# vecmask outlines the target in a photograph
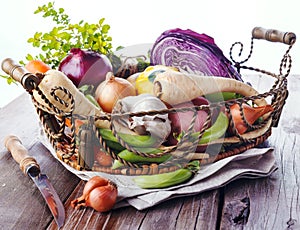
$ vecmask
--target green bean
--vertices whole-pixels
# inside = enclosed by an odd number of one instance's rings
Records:
[[[105,140],[106,145],[110,148],[118,152],[120,152],[124,150],[125,149],[120,143],[108,140]]]
[[[157,139],[154,137],[150,135],[134,135],[122,133],[118,133],[121,139],[129,145],[135,147],[152,147],[156,142],[157,144]],[[100,135],[106,140],[115,141],[113,142],[118,142],[117,138],[115,137],[110,129],[105,129],[101,128],[100,130],[99,128]]]
[[[216,120],[213,125],[209,128],[205,130],[200,140],[199,139],[199,144],[206,144],[223,136],[225,133],[228,127],[229,123],[228,117],[222,112],[220,112]],[[199,134],[199,132],[192,134],[193,137],[197,137]]]
[[[231,92],[220,92],[216,93],[210,94],[205,95],[205,98],[209,100],[211,102],[215,102],[226,101],[231,99],[235,99],[240,96],[239,95],[235,93]]]
[[[114,160],[112,167],[112,169],[118,169],[119,167],[123,167],[124,165],[118,160]]]

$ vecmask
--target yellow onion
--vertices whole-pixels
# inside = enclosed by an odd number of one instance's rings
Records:
[[[111,73],[113,72],[109,72],[106,76],[106,80],[101,83],[100,84],[96,89],[95,94],[95,98],[102,109],[106,112],[111,113],[113,108],[115,104],[118,100],[128,96],[134,96],[136,95],[136,91],[133,85],[127,80],[123,78],[116,77]]]
[[[82,196],[72,201],[71,202],[71,206],[74,208],[78,209],[81,207],[90,207],[100,212],[104,212],[108,211],[113,208],[113,207],[116,202],[118,192],[116,184],[111,181],[99,176],[94,176],[87,182],[84,188]]]

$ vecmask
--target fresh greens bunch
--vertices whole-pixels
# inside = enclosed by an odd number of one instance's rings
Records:
[[[4,78],[4,80],[5,78],[8,85],[9,83],[9,85],[13,83],[17,84],[16,83],[16,82],[11,76],[5,75],[0,75],[0,77]]]
[[[65,12],[64,8],[55,9],[53,1],[46,4],[38,7],[34,14],[41,14],[45,18],[51,18],[56,25],[48,32],[43,33],[41,32],[36,32],[33,37],[29,38],[27,42],[33,46],[41,49],[41,51],[38,55],[34,56],[27,54],[26,58],[27,60],[40,59],[51,67],[53,68],[57,68],[60,62],[68,53],[71,48],[89,49],[104,54],[111,52],[112,47],[111,43],[112,39],[108,34],[110,27],[109,25],[104,23],[105,18],[101,18],[97,24],[90,24],[82,20],[79,22],[74,24],[70,23],[70,17]]]

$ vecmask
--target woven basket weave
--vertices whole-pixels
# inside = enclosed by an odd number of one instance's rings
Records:
[[[88,170],[106,172],[104,173],[131,175],[150,174],[156,174],[173,171],[185,165],[189,162],[188,154],[195,150],[194,143],[180,142],[176,145],[167,147],[161,154],[149,154],[138,151],[127,144],[120,138],[114,128],[111,114],[106,114],[101,117],[85,117],[75,114],[64,115],[54,109],[56,108],[44,99],[52,110],[50,111],[40,104],[32,97],[33,102],[45,132],[50,142],[56,151],[58,158],[72,167],[78,170]],[[274,78],[274,83],[268,91],[254,96],[244,97],[238,99],[213,103],[206,107],[196,106],[192,108],[194,111],[203,109],[212,111],[216,110],[223,109],[229,114],[229,125],[233,135],[212,142],[207,145],[213,149],[218,149],[214,152],[209,154],[208,158],[204,158],[199,160],[201,164],[209,164],[233,155],[239,154],[249,149],[261,145],[271,134],[272,128],[277,126],[284,105],[288,95],[287,84],[287,77],[289,74],[291,66],[291,60],[289,52],[295,42],[295,38],[288,43],[289,47],[282,60],[279,74],[275,74],[255,68],[240,65],[245,62],[237,62],[233,60],[231,50],[230,55],[236,68],[240,73],[240,69],[247,69],[266,76]],[[265,117],[263,122],[255,125],[249,125],[245,119],[241,108],[241,114],[244,120],[245,124],[249,129],[245,134],[239,135],[234,126],[229,111],[230,106],[234,104],[239,104],[240,108],[243,103],[253,102],[258,99],[265,99],[269,101],[274,110]],[[171,160],[160,164],[156,163],[150,163],[136,164],[128,162],[120,158],[117,153],[109,147],[109,143],[102,137],[99,131],[94,124],[98,119],[111,121],[111,130],[119,142],[122,146],[140,156],[155,157],[170,154],[173,156]],[[111,166],[100,166],[95,159],[93,148],[95,143],[109,154],[112,158],[121,162],[124,166],[113,170]],[[86,124],[79,134],[75,134],[75,119],[86,120]],[[31,88],[35,88],[40,94],[44,94],[39,89],[38,85],[34,87],[23,79],[22,83],[25,89],[32,95]],[[165,114],[172,112],[170,108],[160,111],[149,111],[141,113],[144,115],[149,115],[158,113]],[[136,70],[125,64],[126,69],[120,69],[119,74],[126,73],[133,74]],[[254,34],[251,40],[251,52],[247,59],[251,56],[253,47],[253,39],[263,37]],[[9,74],[15,75],[16,66],[9,68]],[[206,129],[209,125],[205,125],[200,132],[200,137]],[[212,117],[208,116],[206,124],[210,124]],[[270,41],[268,33],[264,33],[265,39]],[[68,91],[58,85],[58,88],[68,94]],[[183,138],[187,139],[191,133],[187,132]],[[178,154],[174,155],[175,151],[183,153],[178,157]],[[286,74],[282,72],[285,66],[287,66]],[[191,121],[190,131],[194,125]],[[72,125],[66,125],[67,120]],[[72,99],[72,95],[67,96]]]

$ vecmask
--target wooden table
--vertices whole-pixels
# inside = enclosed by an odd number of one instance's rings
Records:
[[[236,180],[224,187],[192,196],[173,199],[149,209],[142,211],[138,211],[131,207],[122,208],[106,213],[95,212],[90,208],[75,210],[70,207],[70,201],[80,196],[85,183],[68,171],[52,156],[38,140],[36,133],[39,129],[38,117],[27,93],[21,96],[0,110],[0,143],[0,229],[53,229],[57,228],[52,216],[41,195],[31,180],[22,174],[18,166],[4,147],[3,142],[6,135],[13,134],[18,135],[22,140],[25,146],[32,146],[29,150],[30,154],[34,155],[40,163],[43,172],[48,175],[64,204],[66,211],[66,219],[63,229],[170,229],[300,229],[300,154],[299,150],[300,146],[300,107],[298,101],[300,97],[300,76],[288,76],[290,94],[283,112],[278,128],[273,128],[273,133],[269,140],[270,145],[275,147],[275,153],[278,170],[269,177],[255,180],[247,179]],[[257,76],[251,76],[255,81],[256,89],[266,88],[266,81]]]

